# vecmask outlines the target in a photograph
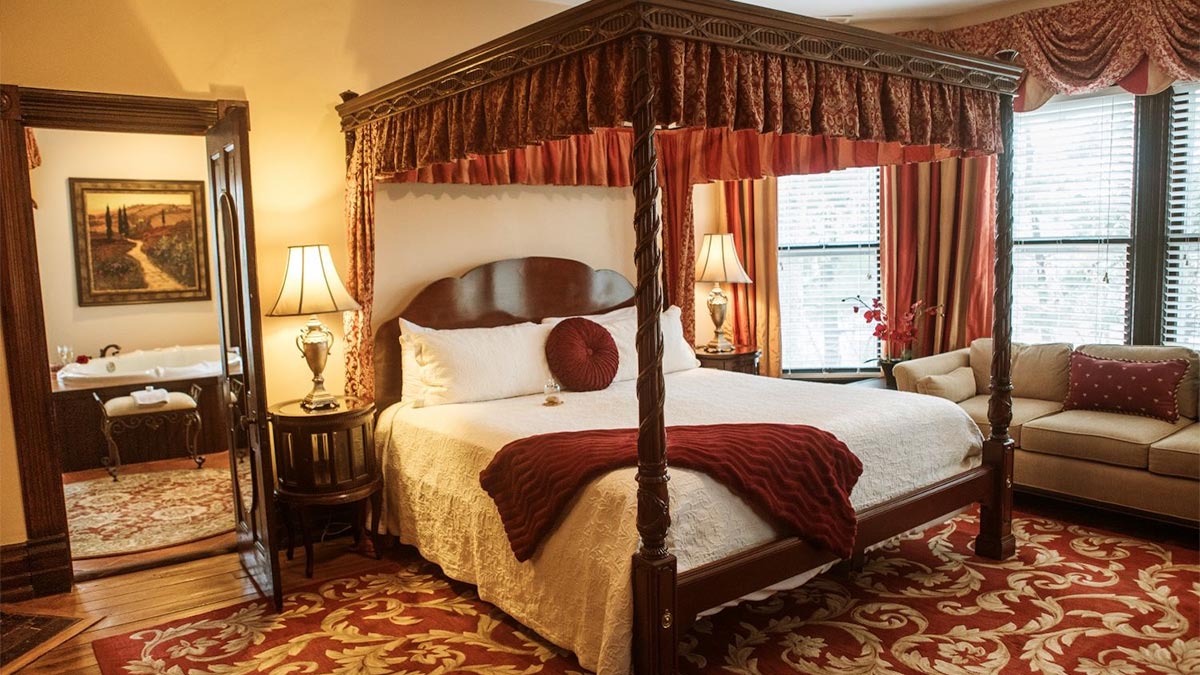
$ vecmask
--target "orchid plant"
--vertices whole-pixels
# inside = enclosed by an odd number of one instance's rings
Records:
[[[913,303],[905,313],[897,319],[890,317],[880,298],[875,296],[869,303],[860,296],[855,296],[842,301],[853,301],[852,311],[857,314],[861,313],[868,325],[874,324],[873,335],[883,343],[886,356],[880,361],[889,361],[893,355],[899,355],[900,361],[911,357],[911,347],[917,332],[916,320],[921,317],[932,316],[940,312],[942,306],[925,307],[925,302],[919,300]]]

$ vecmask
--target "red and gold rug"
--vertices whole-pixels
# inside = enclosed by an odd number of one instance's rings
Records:
[[[117,482],[108,477],[66,484],[64,488],[69,527],[72,558],[80,559],[119,555],[157,549],[191,542],[232,531],[235,525],[231,474],[228,468],[192,468],[175,470],[122,474]]]
[[[1033,517],[1017,518],[1018,558],[1001,564],[970,555],[969,547],[978,526],[975,516],[967,515],[896,542],[870,555],[863,571],[853,575],[825,574],[799,589],[725,611],[701,621],[683,638],[682,672],[984,675],[988,673],[1119,675],[1200,673],[1200,553]],[[282,614],[270,614],[262,601],[247,603],[94,643],[97,658],[105,675],[136,673],[354,673],[359,674],[468,672],[481,674],[570,673],[580,670],[572,657],[549,645],[479,598],[469,586],[446,580],[435,566],[408,555],[360,577],[336,580],[289,594]]]

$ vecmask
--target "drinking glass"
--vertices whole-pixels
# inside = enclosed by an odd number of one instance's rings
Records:
[[[550,377],[545,381],[544,388],[545,400],[544,405],[549,406],[555,406],[561,404],[562,400],[559,395],[561,392],[561,386],[554,377]]]

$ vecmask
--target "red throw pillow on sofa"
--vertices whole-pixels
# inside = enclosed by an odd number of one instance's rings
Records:
[[[565,389],[573,391],[592,391],[604,389],[612,382],[618,370],[619,358],[617,347],[611,333],[598,323],[582,318],[571,318],[557,324],[547,338],[545,351],[550,371]]]
[[[1105,411],[1147,416],[1175,423],[1179,416],[1177,398],[1179,385],[1188,368],[1188,362],[1183,359],[1142,362],[1098,358],[1076,351],[1070,357],[1069,390],[1063,406],[1065,410],[1079,409]]]

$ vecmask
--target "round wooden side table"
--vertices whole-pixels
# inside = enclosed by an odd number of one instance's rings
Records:
[[[309,527],[309,511],[315,507],[358,504],[354,536],[363,549],[378,556],[379,547],[375,546],[372,537],[378,530],[382,497],[381,467],[374,446],[374,403],[353,397],[337,397],[338,407],[312,411],[302,408],[300,399],[273,406],[269,409],[277,477],[276,498],[281,507],[288,534],[288,559],[293,557],[292,515],[298,516],[306,557],[306,575],[312,578],[314,565],[313,548]],[[372,526],[368,537],[362,538],[366,507],[369,499],[372,513]]]

